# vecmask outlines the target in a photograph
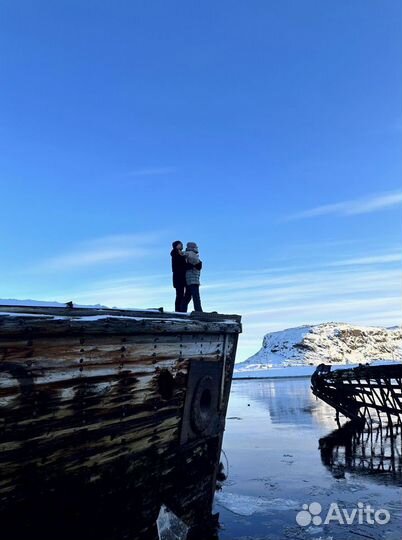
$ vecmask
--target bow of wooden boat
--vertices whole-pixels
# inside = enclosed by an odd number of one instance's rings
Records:
[[[154,521],[162,503],[170,508],[189,525],[194,527],[206,524],[211,516],[212,503],[238,337],[241,330],[240,316],[202,313],[181,314],[134,310],[13,306],[0,306],[0,499],[0,514],[3,524],[18,523],[17,515],[24,510],[28,531],[37,526],[46,538],[43,522],[38,521],[38,509],[44,505],[52,510],[50,515],[64,523],[69,535],[83,527],[80,510],[84,506],[106,535],[111,535],[109,522],[103,516],[117,513],[125,528],[140,538]],[[72,508],[75,521],[63,514],[63,508]]]

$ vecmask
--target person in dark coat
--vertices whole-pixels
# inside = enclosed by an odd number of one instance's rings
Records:
[[[175,309],[176,312],[179,312],[183,310],[183,303],[186,287],[186,272],[187,266],[186,259],[183,252],[183,243],[180,241],[174,241],[172,244],[171,258],[172,258],[173,286],[176,290]]]
[[[202,261],[200,261],[198,247],[195,242],[188,242],[185,253],[186,267],[185,277],[186,281],[186,290],[182,306],[182,311],[187,312],[188,305],[192,298],[194,306],[194,311],[203,312],[201,302],[199,289],[200,285],[200,274],[202,267]]]

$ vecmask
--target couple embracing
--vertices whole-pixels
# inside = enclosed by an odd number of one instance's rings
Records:
[[[173,285],[176,290],[175,312],[187,312],[188,305],[192,298],[194,306],[194,311],[202,311],[199,289],[200,283],[200,272],[202,268],[202,263],[199,257],[198,247],[196,243],[192,242],[187,242],[186,249],[183,253],[183,243],[180,241],[176,241],[171,244],[173,248],[171,252],[172,261]]]

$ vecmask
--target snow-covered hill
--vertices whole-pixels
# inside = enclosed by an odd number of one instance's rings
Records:
[[[268,368],[298,366],[315,366],[321,363],[334,364],[352,364],[365,363],[374,360],[402,360],[402,327],[385,328],[381,327],[357,326],[344,323],[324,323],[319,325],[309,326],[303,326],[265,334],[261,350],[245,361],[236,365],[236,371],[250,370],[254,371]]]

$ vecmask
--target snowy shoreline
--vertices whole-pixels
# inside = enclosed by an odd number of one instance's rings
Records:
[[[286,367],[261,368],[257,370],[242,370],[236,371],[236,366],[233,375],[233,379],[243,380],[246,379],[265,379],[278,378],[311,377],[317,366],[290,366]],[[332,370],[347,369],[357,368],[360,364],[338,364],[336,365],[331,365]],[[399,361],[374,360],[368,363],[371,365],[386,365],[398,363],[402,363]]]

